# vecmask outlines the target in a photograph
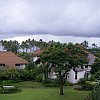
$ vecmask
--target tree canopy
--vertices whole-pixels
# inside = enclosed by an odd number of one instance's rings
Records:
[[[43,64],[49,63],[50,66],[53,67],[58,74],[60,82],[60,94],[63,95],[63,80],[64,76],[66,73],[67,72],[73,67],[75,68],[76,67],[79,65],[83,65],[83,64],[87,63],[87,54],[85,54],[84,50],[77,46],[73,44],[69,45],[66,45],[68,46],[59,43],[58,44],[51,46],[46,50],[42,53],[41,58]]]

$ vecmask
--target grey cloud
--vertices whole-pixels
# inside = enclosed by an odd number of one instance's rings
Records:
[[[99,30],[100,24],[100,5],[99,7],[100,1],[98,0],[0,0],[0,31],[1,33],[6,35],[8,32],[9,36],[13,36],[27,34],[25,35],[38,34],[45,34],[60,35],[73,36],[92,37],[100,37],[100,28]]]

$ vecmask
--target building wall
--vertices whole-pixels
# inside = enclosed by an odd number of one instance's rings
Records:
[[[0,70],[4,70],[5,69],[5,65],[4,64],[0,64]]]
[[[87,71],[79,71],[77,74],[77,79],[76,84],[80,79],[85,77],[85,72]]]
[[[39,58],[40,57],[33,57],[33,62],[36,62]]]
[[[52,69],[50,73],[48,73],[48,78],[52,79],[56,79],[57,78],[57,74],[56,76],[57,72],[56,74],[53,69]]]
[[[76,82],[75,77],[75,73],[72,68],[68,73],[67,76],[67,81],[74,83]]]
[[[76,83],[81,79],[79,78],[84,78],[85,72],[86,71],[81,71],[77,72],[77,79],[75,79],[75,73],[72,68],[69,72],[69,74],[67,76],[67,81],[71,82],[72,83]]]
[[[77,83],[80,79],[85,77],[85,75],[86,71],[81,71],[77,72],[77,79],[75,79],[75,71],[72,70],[74,69],[71,69],[66,76],[68,77],[66,77],[67,81],[68,81],[72,83]],[[57,77],[57,73],[55,73],[52,69],[51,72],[48,74],[48,78],[52,79],[56,79]]]
[[[20,64],[15,66],[17,67],[15,68],[20,69],[25,69],[26,65],[24,64]]]

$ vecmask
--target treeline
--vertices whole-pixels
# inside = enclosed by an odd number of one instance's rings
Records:
[[[45,48],[48,46],[46,42],[42,41],[42,39],[41,39],[38,41],[37,41],[33,39],[32,40],[30,39],[27,40],[21,42],[23,43],[19,43],[18,41],[14,40],[15,41],[11,40],[9,41],[5,40],[1,40],[0,43],[4,50],[11,51],[15,52],[16,53],[20,51],[20,49],[24,51],[22,52],[26,52],[26,54],[29,48],[30,52],[31,52],[39,48],[42,48],[40,49]],[[50,42],[51,44],[51,41]],[[52,40],[52,42],[53,42],[53,41]]]
[[[29,49],[30,52],[33,52],[38,49],[42,49],[47,48],[52,45],[59,44],[60,44],[60,42],[56,42],[52,40],[48,42],[46,42],[41,39],[39,41],[32,39],[27,39],[29,40],[22,41],[22,43],[17,42],[19,41],[13,40],[8,41],[6,40],[1,40],[0,43],[1,47],[2,45],[3,50],[10,51],[17,53],[21,50],[22,50],[22,51],[27,53]],[[88,46],[88,41],[83,41],[83,42],[79,44],[80,43],[75,43],[79,45],[80,45],[85,48],[89,47]],[[74,43],[69,42],[71,43],[66,44],[68,43],[62,43],[65,45],[72,44]]]

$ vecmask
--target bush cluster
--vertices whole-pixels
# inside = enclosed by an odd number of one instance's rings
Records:
[[[74,89],[77,90],[83,90],[88,91],[93,90],[94,86],[93,88],[93,85],[89,84],[85,84],[83,85],[74,85]]]
[[[94,89],[94,86],[97,85],[89,81],[85,81],[87,80],[84,78],[80,79],[80,81],[76,84],[78,85],[74,85],[74,89],[77,90],[82,90],[89,91]]]
[[[1,71],[0,74],[0,79],[1,81],[6,80],[12,80],[16,81],[21,80],[34,80],[35,79],[35,75],[36,73],[34,69],[32,70],[9,70]]]
[[[58,87],[59,85],[59,80],[57,79],[48,79],[43,81],[43,85],[47,87]]]
[[[96,85],[90,94],[85,100],[100,100],[100,84]]]

